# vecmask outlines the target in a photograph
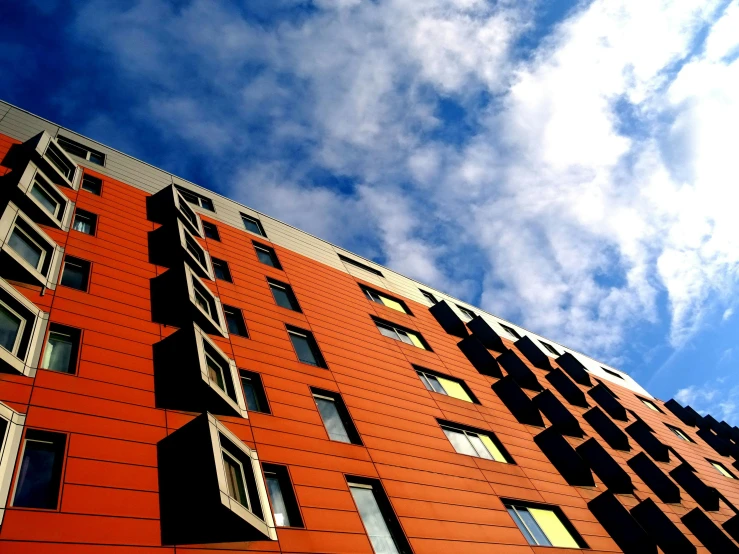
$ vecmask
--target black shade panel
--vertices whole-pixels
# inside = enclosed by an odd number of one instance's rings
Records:
[[[535,391],[541,391],[543,388],[534,373],[512,350],[508,349],[500,356],[497,359],[498,364],[523,388]]]
[[[654,542],[626,509],[611,492],[606,491],[589,502],[588,507],[596,518],[619,547],[623,550],[624,554],[657,554],[657,548]]]
[[[513,379],[511,376],[507,376],[491,386],[493,390],[503,402],[519,423],[543,427],[544,423],[539,411],[533,402]]]
[[[493,328],[479,315],[467,323],[467,326],[486,348],[494,350],[498,352],[502,352],[506,349],[501,338]]]
[[[536,367],[546,370],[551,370],[552,368],[549,357],[527,336],[524,336],[516,341],[514,344],[524,357]]]
[[[739,549],[723,531],[699,508],[695,508],[681,518],[681,520],[694,536],[708,549],[711,554],[739,554]]]
[[[625,409],[606,387],[604,384],[599,384],[588,391],[588,393],[599,406],[614,419],[623,421],[627,421],[627,413]]]
[[[445,331],[449,334],[462,338],[467,337],[469,333],[465,324],[462,320],[456,313],[450,305],[442,300],[429,308],[429,311]]]
[[[576,452],[584,459],[591,469],[601,480],[606,486],[611,491],[618,494],[632,494],[634,487],[629,475],[598,442],[595,438],[591,438],[576,448]]]
[[[661,510],[652,499],[647,498],[630,510],[631,514],[665,554],[693,554],[697,552],[696,548],[679,529]]]
[[[571,404],[585,408],[590,407],[582,390],[560,369],[556,369],[547,373],[546,378],[557,391]]]
[[[567,441],[553,426],[543,431],[534,437],[536,443],[554,466],[568,483],[573,486],[594,486],[595,484],[591,471],[587,464]]]
[[[670,459],[668,447],[661,442],[652,432],[648,425],[640,419],[626,427],[626,431],[638,445],[646,451],[654,460],[662,462],[669,462]]]
[[[547,418],[558,432],[570,436],[581,438],[584,434],[576,417],[569,412],[569,411],[550,390],[546,390],[535,396],[533,401],[536,406]]]
[[[493,356],[475,336],[468,336],[457,344],[462,352],[479,373],[489,376],[499,378],[503,376],[498,364]]]
[[[640,453],[628,460],[627,463],[634,472],[657,496],[663,503],[679,503],[681,500],[681,495],[680,488],[643,452]]]
[[[610,447],[619,450],[630,450],[630,445],[628,437],[600,408],[596,406],[583,414],[584,418]]]
[[[719,502],[720,496],[718,492],[715,488],[707,486],[693,470],[687,464],[682,464],[670,471],[670,475],[705,511],[715,511],[719,510]]]
[[[566,352],[556,359],[557,364],[576,382],[582,385],[589,387],[593,385],[590,376],[583,365],[570,352]]]
[[[730,441],[717,435],[710,429],[705,427],[698,430],[696,434],[710,446],[717,453],[722,456],[730,456],[734,450],[732,448]]]

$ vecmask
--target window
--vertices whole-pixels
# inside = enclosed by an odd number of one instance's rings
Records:
[[[435,392],[469,402],[479,403],[463,382],[451,379],[442,375],[423,368],[416,368],[417,373],[425,387],[430,391]]]
[[[330,440],[347,443],[361,445],[362,441],[355,427],[348,411],[340,395],[336,393],[311,387],[312,393],[325,428],[329,436]]]
[[[284,283],[268,278],[268,282],[275,301],[278,306],[294,311],[302,313],[296,297],[291,288],[288,284]]]
[[[491,432],[485,431],[481,431],[468,427],[464,427],[457,425],[449,425],[445,423],[440,426],[457,453],[492,460],[503,463],[511,463],[512,460],[498,440]]]
[[[375,290],[360,285],[360,287],[368,299],[376,303],[381,304],[387,307],[400,312],[412,315],[406,304],[401,300],[396,299]]]
[[[209,222],[203,221],[202,223],[204,231],[205,237],[213,240],[220,241],[220,237],[218,229],[216,225]]]
[[[288,470],[286,466],[264,463],[262,466],[264,472],[266,484],[273,512],[275,525],[279,527],[296,527],[300,528],[304,527],[297,501],[293,489]]]
[[[470,310],[458,305],[455,305],[462,314],[462,318],[465,322],[470,321],[476,317],[476,314]]]
[[[214,273],[216,278],[224,281],[232,283],[232,278],[230,272],[229,267],[226,261],[215,258],[211,258],[212,264],[214,269]]]
[[[183,232],[185,248],[190,254],[196,260],[200,267],[207,267],[206,255],[203,249],[189,232],[185,230],[184,226],[180,226]]]
[[[383,277],[382,272],[374,268],[360,262],[339,254],[338,257],[344,262],[374,274],[378,276]]]
[[[241,310],[235,307],[224,305],[223,307],[227,325],[229,333],[233,335],[241,336],[249,338],[243,315]]]
[[[0,402],[0,473],[2,484],[0,487],[0,523],[1,525],[8,498],[9,489],[8,485],[10,481],[16,461],[26,416],[17,412],[8,406]]]
[[[606,373],[619,379],[624,379],[624,377],[617,372],[614,371],[601,366],[601,369]]]
[[[728,478],[733,479],[737,478],[721,463],[710,460],[708,461],[719,473]]]
[[[200,207],[206,210],[213,212],[215,211],[213,205],[212,200],[195,192],[180,186],[175,185],[175,186],[185,200],[189,203]]]
[[[67,152],[91,162],[92,163],[103,166],[105,165],[105,155],[102,153],[61,135],[57,137],[57,141],[62,148]]]
[[[48,161],[62,176],[67,182],[67,184],[72,184],[77,170],[76,164],[66,155],[62,149],[58,148],[53,139],[49,141],[44,156]]]
[[[64,373],[74,374],[76,372],[78,355],[81,339],[81,331],[77,329],[53,323],[49,327],[48,335],[41,368]]]
[[[694,442],[686,433],[679,428],[666,424],[665,424],[670,431],[671,431],[682,440],[688,442]]]
[[[60,192],[54,184],[50,182],[40,170],[36,168],[31,181],[27,184],[19,183],[23,190],[26,186],[30,186],[28,193],[31,199],[57,224],[61,223],[64,219],[66,208],[69,202],[66,196]],[[29,162],[29,167],[33,166]]]
[[[66,256],[62,274],[61,285],[83,291],[87,292],[91,266],[90,262],[69,256]]]
[[[503,324],[500,324],[501,328],[510,336],[516,340],[521,339],[521,335],[514,329],[511,327],[507,326]]]
[[[375,324],[382,335],[417,347],[426,350],[431,350],[430,348],[423,338],[417,332],[406,329],[386,321],[374,319]]]
[[[327,366],[318,347],[317,343],[310,332],[291,326],[287,326],[287,330],[294,349],[300,362],[324,368],[328,367]]]
[[[90,235],[95,235],[97,223],[97,215],[78,208],[75,212],[75,215],[73,225],[73,229],[82,233]]]
[[[253,242],[256,252],[258,258],[261,263],[271,266],[277,269],[282,269],[282,267],[273,248],[268,246]]]
[[[549,546],[577,549],[587,547],[560,510],[526,503],[510,502],[504,502],[506,509],[530,545]]]
[[[102,189],[102,181],[101,179],[88,174],[84,174],[82,178],[81,188],[86,191],[92,194],[100,196]]]
[[[650,409],[657,412],[662,413],[663,413],[661,409],[653,402],[650,400],[644,398],[638,397],[637,397],[640,401]]]
[[[8,305],[0,300],[0,345],[12,354],[16,355],[23,335],[23,330],[26,323],[25,319]]]
[[[13,506],[20,507],[56,510],[61,482],[66,436],[62,434],[32,429],[27,429],[24,441],[22,457],[18,473]]]
[[[4,279],[0,279],[0,367],[3,371],[10,369],[26,376],[33,377],[38,363],[41,349],[46,331],[48,316],[22,294],[13,286],[7,283]]]
[[[439,303],[438,302],[438,301],[434,296],[434,295],[429,292],[419,289],[421,293],[427,300],[433,304]]]
[[[358,511],[375,554],[410,554],[411,550],[384,490],[378,480],[351,476],[347,476],[347,482]]]
[[[241,382],[244,392],[247,409],[251,411],[269,414],[271,413],[269,407],[268,402],[260,374],[244,370],[240,370],[240,376]]]
[[[258,235],[266,237],[266,235],[261,223],[258,219],[255,218],[242,213],[241,215],[244,226],[246,230]]]
[[[559,357],[560,353],[550,344],[543,341],[539,341],[544,348],[552,355],[558,357]]]
[[[20,222],[13,229],[7,244],[24,260],[37,271],[42,271],[46,257],[48,253],[41,243],[37,241],[32,232],[27,226]]]
[[[222,433],[219,433],[221,457],[225,478],[227,495],[251,512],[255,512],[259,510],[256,487],[256,482],[254,478],[251,458],[247,455]]]

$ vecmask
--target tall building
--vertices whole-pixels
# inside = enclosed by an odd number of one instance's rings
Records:
[[[0,476],[0,552],[7,554],[156,554],[198,552],[418,554],[545,553],[544,545],[573,551],[642,553],[739,552],[739,429],[671,401],[656,400],[625,373],[219,195],[5,103],[0,103]]]

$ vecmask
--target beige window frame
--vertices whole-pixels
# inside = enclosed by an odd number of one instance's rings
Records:
[[[0,524],[1,524],[5,513],[5,509],[13,480],[13,472],[19,452],[26,416],[14,410],[0,401],[0,417],[7,423],[7,427],[4,438],[0,435]]]
[[[195,236],[185,225],[179,218],[177,222],[180,246],[184,251],[192,269],[196,270],[200,277],[213,281],[214,279],[214,272],[211,257],[208,251],[201,245],[197,241]],[[191,243],[192,247],[200,252],[202,256],[202,260],[191,251],[191,246],[187,243]]]
[[[16,339],[13,353],[0,346],[0,362],[19,374],[34,378],[38,366],[48,324],[49,314],[44,312],[6,281],[0,277],[0,292],[5,300],[0,300],[0,302],[14,314],[20,317],[23,323],[19,332],[20,339]],[[23,356],[19,355],[20,340],[28,340]],[[28,317],[19,311],[20,309],[29,316]]]
[[[188,288],[190,302],[196,307],[217,330],[224,338],[228,338],[228,329],[220,299],[215,295],[195,273],[188,264],[184,264],[187,288]],[[204,298],[207,309],[203,308],[199,302],[197,296],[198,294]]]
[[[36,207],[35,211],[42,215],[43,219],[42,223],[47,223],[65,231],[69,230],[74,210],[74,204],[35,163],[29,161],[19,177],[16,186],[19,192],[31,203]],[[41,189],[56,203],[57,207],[54,213],[50,213],[46,207],[33,193],[35,187]]]
[[[69,187],[75,190],[79,189],[79,183],[82,172],[80,168],[69,155],[47,131],[44,131],[25,142],[24,146],[30,150],[36,158],[34,161],[41,161],[48,175],[55,182]]]

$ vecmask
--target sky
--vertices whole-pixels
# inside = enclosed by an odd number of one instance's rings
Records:
[[[220,193],[626,371],[658,398],[674,398],[739,425],[739,306],[739,237],[737,155],[739,134],[739,0],[594,0],[586,2],[547,0],[272,0],[268,1],[164,0],[27,0],[2,7],[0,98]]]

